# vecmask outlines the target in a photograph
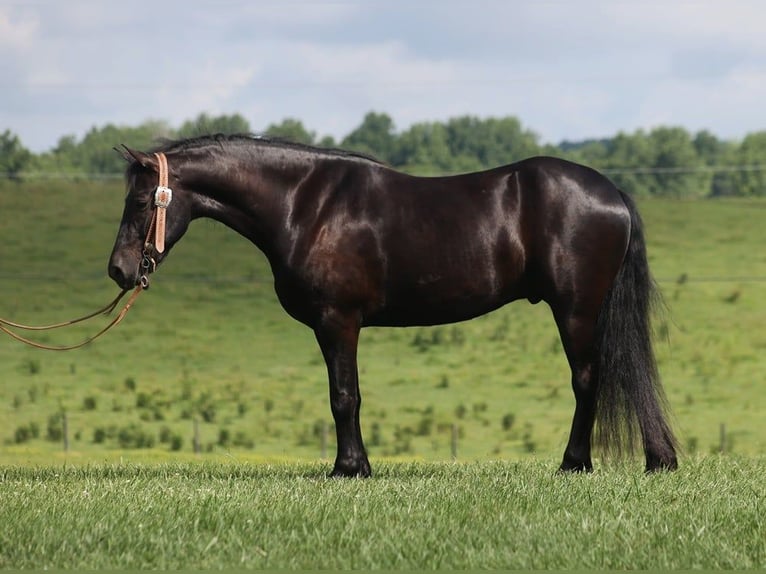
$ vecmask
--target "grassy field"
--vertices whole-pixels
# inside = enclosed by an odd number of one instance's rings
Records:
[[[677,473],[643,476],[624,466],[590,475],[555,475],[556,461],[453,463],[380,463],[375,477],[368,480],[333,480],[324,478],[325,469],[314,463],[271,466],[212,461],[203,464],[117,465],[0,469],[0,523],[14,527],[0,529],[0,568],[81,569],[289,568],[294,569],[620,569],[753,569],[766,567],[766,463],[763,459],[711,456],[691,459]]]
[[[245,240],[215,222],[196,221],[119,328],[86,349],[70,353],[48,353],[27,348],[7,338],[0,339],[0,465],[58,463],[97,464],[106,461],[174,460],[191,452],[195,420],[204,457],[226,455],[271,460],[316,460],[321,457],[323,429],[331,425],[325,369],[312,333],[289,318],[277,304],[265,258]],[[367,329],[362,334],[360,349],[363,430],[372,459],[450,460],[452,425],[458,425],[458,460],[555,460],[563,451],[574,406],[567,367],[548,307],[518,302],[474,321],[429,329]],[[720,452],[748,456],[766,454],[764,379],[766,375],[766,203],[757,201],[697,201],[653,200],[639,203],[647,226],[649,256],[670,311],[657,321],[660,367],[686,456]],[[113,298],[116,288],[106,276],[106,265],[121,214],[123,194],[120,184],[38,182],[0,187],[0,316],[26,322],[52,322],[83,314]],[[49,343],[69,343],[95,331],[96,326],[41,337]],[[62,413],[66,413],[69,452],[62,453]],[[328,458],[334,453],[334,435],[329,432]]]

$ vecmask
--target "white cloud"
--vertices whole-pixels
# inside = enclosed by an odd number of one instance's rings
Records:
[[[391,41],[383,43],[358,46],[339,44],[325,45],[313,43],[298,43],[281,46],[279,66],[287,65],[294,73],[303,78],[302,82],[307,83],[366,86],[370,92],[383,88],[398,87],[416,84],[420,86],[431,83],[444,83],[454,80],[456,76],[455,66],[449,62],[435,61],[420,57],[408,51],[407,47],[400,41]]]
[[[136,124],[147,118],[162,118],[177,124],[200,113],[243,113],[257,130],[288,116],[301,119],[309,129],[339,137],[349,132],[370,109],[390,113],[400,130],[417,121],[442,120],[460,114],[515,115],[547,141],[605,136],[643,126],[671,123],[693,130],[706,128],[723,137],[738,137],[763,128],[761,108],[766,89],[766,35],[760,30],[766,18],[766,3],[744,0],[657,1],[506,2],[499,0],[434,1],[330,0],[196,0],[138,0],[128,3],[71,0],[66,3],[16,3],[0,8],[0,130],[11,128],[34,150],[49,148],[62,134],[81,134],[95,124]]]
[[[33,45],[39,25],[37,18],[29,14],[20,14],[7,7],[0,6],[0,47],[9,54],[16,53],[27,50]]]

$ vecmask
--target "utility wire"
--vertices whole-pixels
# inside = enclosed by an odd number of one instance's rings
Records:
[[[643,175],[682,174],[721,173],[741,173],[762,172],[766,171],[766,164],[749,164],[751,165],[688,166],[666,167],[616,167],[600,168],[596,165],[590,166],[606,175]],[[13,174],[5,172],[0,172],[0,179],[36,180],[67,181],[82,179],[111,181],[112,180],[121,180],[124,176],[123,172],[117,173],[60,172],[38,172],[24,172]]]

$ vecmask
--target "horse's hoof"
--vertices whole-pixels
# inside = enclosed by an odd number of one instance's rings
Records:
[[[581,462],[569,461],[564,460],[561,464],[557,472],[561,474],[566,473],[589,473],[593,472],[593,467],[590,461]]]
[[[678,469],[678,463],[675,457],[666,461],[660,460],[647,461],[645,472],[649,474],[660,472],[667,472],[674,471]]]
[[[371,470],[368,460],[363,460],[361,461],[346,461],[342,462],[336,461],[333,471],[329,475],[330,478],[369,478],[371,475]]]

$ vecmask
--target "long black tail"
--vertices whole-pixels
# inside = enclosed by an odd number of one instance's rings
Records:
[[[649,271],[642,222],[634,202],[627,194],[620,192],[630,214],[631,228],[629,243],[622,266],[603,304],[597,328],[597,338],[600,356],[598,393],[596,409],[596,444],[608,455],[622,456],[625,452],[632,453],[640,438],[646,454],[647,470],[676,467],[677,443],[667,419],[667,403],[662,389],[652,346],[651,314],[661,303],[658,291]]]

